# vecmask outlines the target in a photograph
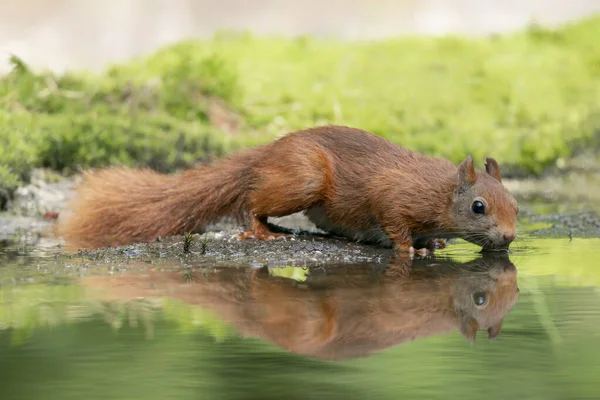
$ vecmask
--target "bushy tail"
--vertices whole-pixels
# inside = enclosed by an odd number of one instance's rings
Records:
[[[65,239],[67,247],[84,248],[95,248],[124,245],[129,243],[154,241],[157,237],[173,235],[200,229],[217,218],[229,215],[240,216],[243,211],[246,192],[249,186],[253,151],[248,152],[222,160],[214,165],[203,166],[177,175],[166,175],[147,169],[134,169],[113,167],[86,173],[64,221],[59,221],[54,233]]]

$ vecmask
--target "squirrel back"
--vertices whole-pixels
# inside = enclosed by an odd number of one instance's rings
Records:
[[[475,171],[472,157],[468,157],[457,167],[448,160],[419,154],[366,131],[349,127],[325,126],[294,132],[262,147],[252,148],[181,174],[165,175],[153,171],[113,167],[86,174],[71,208],[71,215],[59,220],[56,233],[66,239],[67,245],[82,247],[100,247],[152,241],[159,237],[200,230],[220,217],[234,216],[248,228],[239,238],[273,239],[282,236],[269,231],[267,217],[280,217],[302,211],[321,229],[356,240],[371,241],[403,251],[432,248],[437,239],[460,237],[486,248],[506,249],[516,236],[517,203],[503,185],[498,165],[494,159],[486,158],[486,172]]]

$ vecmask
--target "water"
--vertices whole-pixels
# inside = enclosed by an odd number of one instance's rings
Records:
[[[315,268],[183,267],[176,262],[156,262],[141,257],[118,263],[47,253],[30,254],[18,249],[5,249],[0,258],[0,399],[280,399],[287,398],[310,399],[422,399],[600,399],[599,369],[600,277],[595,255],[600,249],[600,239],[542,239],[523,236],[510,256],[480,256],[467,244],[452,245],[434,259],[399,263],[327,265]],[[466,339],[474,317],[484,327],[504,321],[497,339],[489,341],[486,329],[479,330],[474,345]],[[487,294],[483,308],[475,307],[473,293]],[[453,316],[456,307],[462,310],[458,319]],[[458,320],[466,321],[462,334]]]

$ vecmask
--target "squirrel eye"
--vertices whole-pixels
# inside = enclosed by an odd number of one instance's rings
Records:
[[[484,214],[485,212],[485,208],[484,204],[480,201],[474,201],[472,204],[471,208],[474,213],[479,214]]]
[[[484,304],[486,300],[486,294],[483,292],[477,292],[473,294],[473,300],[475,304],[475,305],[480,306]]]

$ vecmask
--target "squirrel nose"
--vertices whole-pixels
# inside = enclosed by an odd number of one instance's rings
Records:
[[[515,235],[516,236],[514,232],[509,232],[511,233],[505,233],[503,234],[503,238],[505,242],[510,243],[515,239]]]

